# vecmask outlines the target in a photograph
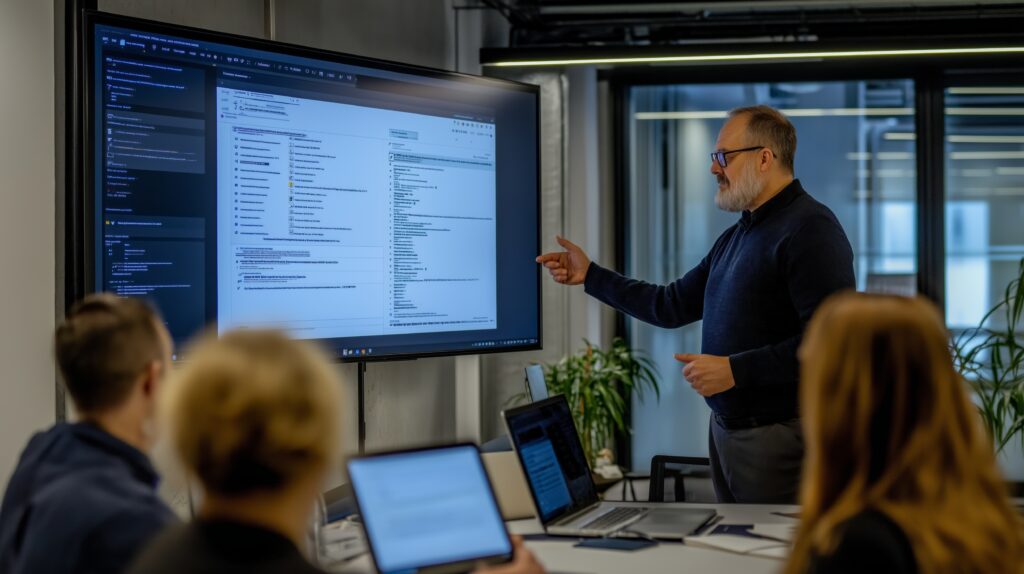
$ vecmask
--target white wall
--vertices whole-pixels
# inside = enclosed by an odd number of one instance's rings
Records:
[[[0,70],[5,78],[0,87],[0,163],[2,206],[0,214],[0,324],[0,487],[4,487],[22,448],[31,434],[53,422],[55,413],[54,372],[50,352],[50,338],[54,325],[55,291],[54,72],[54,37],[53,2],[40,0],[3,0],[0,4]]]

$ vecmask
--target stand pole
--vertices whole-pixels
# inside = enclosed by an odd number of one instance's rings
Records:
[[[366,362],[361,361],[357,363],[358,399],[358,452],[362,455],[365,451],[366,430],[365,407],[365,380]]]

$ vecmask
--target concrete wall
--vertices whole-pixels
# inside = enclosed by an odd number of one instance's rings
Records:
[[[3,208],[0,212],[0,339],[0,398],[0,487],[4,487],[22,448],[32,433],[51,424],[55,417],[54,371],[50,353],[50,338],[54,324],[55,285],[54,78],[54,3],[40,0],[4,0],[0,5],[0,68],[5,78],[0,87],[0,172],[3,176],[0,192]]]
[[[264,0],[98,0],[98,7],[101,11],[170,23],[250,36],[262,37],[264,28]]]
[[[451,69],[453,65],[454,41],[450,3],[442,0],[350,0],[342,2],[327,0],[279,0],[276,4],[276,40],[429,67]]]

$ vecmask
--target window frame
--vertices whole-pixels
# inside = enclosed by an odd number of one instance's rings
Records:
[[[614,204],[615,263],[618,271],[623,273],[630,265],[631,233],[629,153],[633,135],[629,112],[631,88],[639,86],[741,83],[852,81],[891,79],[906,79],[914,81],[915,97],[916,242],[917,292],[933,301],[945,317],[946,248],[945,243],[945,208],[947,196],[945,173],[945,92],[946,88],[1018,83],[1024,87],[1024,63],[1019,56],[986,55],[980,56],[854,59],[842,61],[795,62],[710,66],[623,67],[599,70],[598,81],[608,83],[612,116]],[[632,439],[628,433],[616,433],[615,444],[619,460],[632,460]],[[624,313],[616,313],[615,335],[630,340],[632,334]],[[632,404],[632,400],[627,405],[626,417],[632,427]],[[693,73],[692,78],[683,77],[688,71]]]

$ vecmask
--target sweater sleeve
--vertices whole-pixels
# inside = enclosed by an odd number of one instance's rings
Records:
[[[681,278],[667,285],[657,285],[629,278],[593,263],[589,266],[584,285],[585,291],[590,295],[614,308],[642,321],[664,328],[677,328],[703,318],[704,296],[709,270],[708,256],[700,263]]]
[[[798,378],[797,350],[802,340],[803,333],[815,310],[829,295],[855,287],[852,249],[838,222],[833,217],[822,215],[810,219],[788,239],[782,248],[782,268],[785,275],[790,300],[799,317],[800,333],[773,344],[730,355],[730,363],[736,385],[741,388],[756,385],[791,384]]]

